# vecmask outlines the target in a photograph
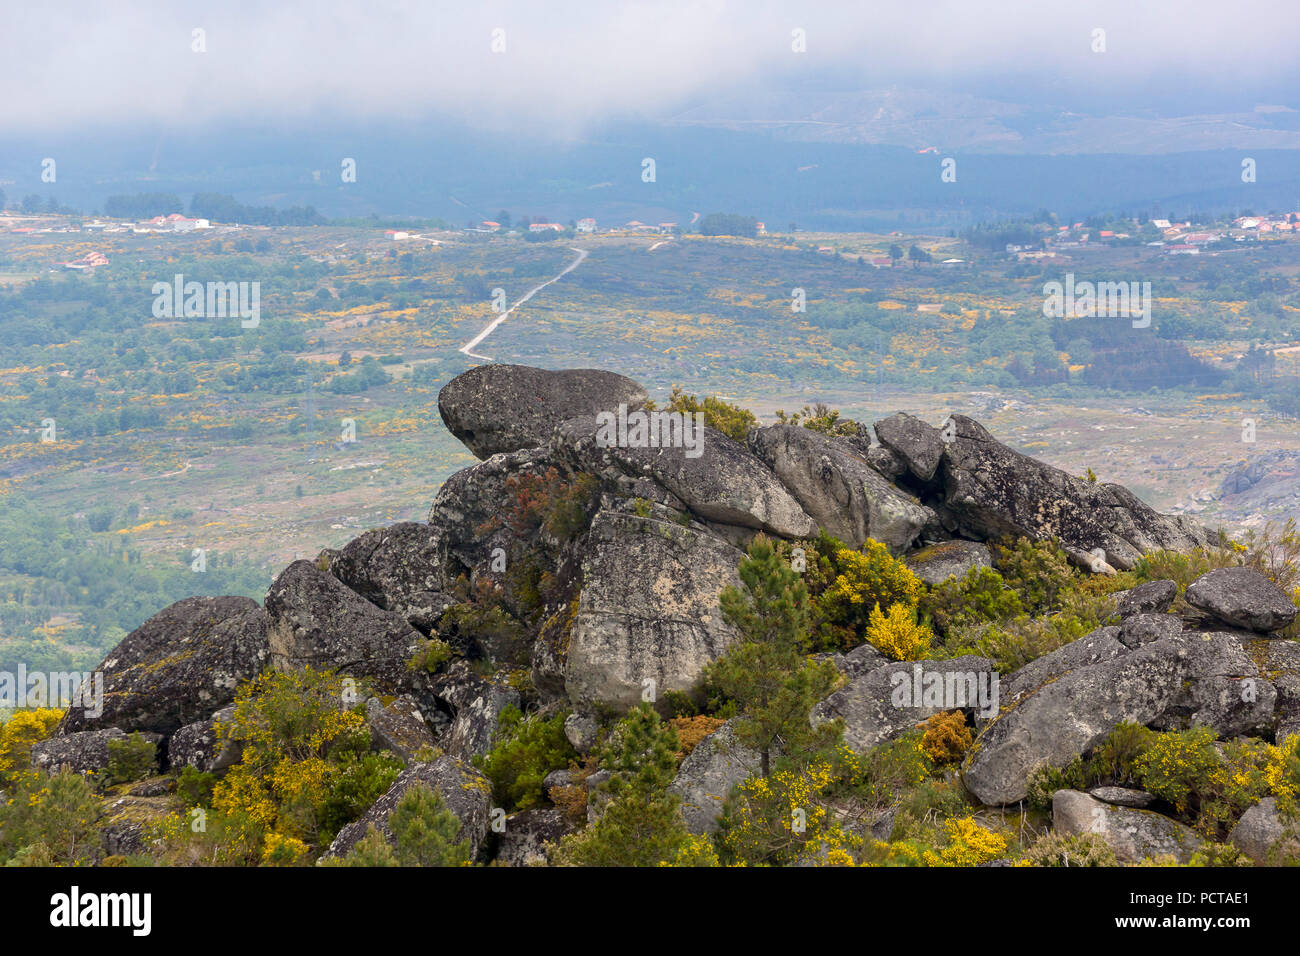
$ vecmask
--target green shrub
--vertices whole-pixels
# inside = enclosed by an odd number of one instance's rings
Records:
[[[931,776],[935,766],[923,746],[923,730],[915,729],[906,733],[895,740],[874,747],[864,753],[858,754],[843,746],[837,749],[836,775],[838,782],[835,791],[848,793],[870,810],[879,811],[893,805],[902,794],[919,786]]]
[[[1195,867],[1248,867],[1254,865],[1253,861],[1235,846],[1229,843],[1205,842],[1195,851],[1189,861],[1189,865]]]
[[[438,637],[420,639],[417,645],[416,651],[408,662],[408,668],[415,671],[424,671],[430,673],[434,673],[454,655],[450,644]]]
[[[893,557],[883,543],[868,539],[860,551],[842,546],[825,556],[833,578],[815,601],[817,620],[814,625],[823,648],[840,647],[846,649],[859,645],[865,640],[873,610],[878,606],[886,616],[894,605],[901,605],[910,612],[915,610],[924,585],[904,562]]]
[[[553,770],[565,768],[577,755],[564,733],[565,712],[546,719],[533,716],[526,717],[515,707],[507,707],[501,712],[491,752],[475,761],[492,783],[494,796],[500,805],[508,810],[522,810],[538,806],[544,801],[543,780]]]
[[[145,779],[156,771],[157,753],[156,745],[145,738],[138,731],[131,734],[125,739],[109,740],[107,744],[108,754],[108,765],[106,769],[106,782],[109,786]]]
[[[1000,624],[985,624],[955,629],[943,646],[943,656],[953,657],[965,654],[975,654],[991,658],[1000,673],[1009,673],[1042,656],[1084,636],[1101,626],[1111,613],[1111,600],[1106,594],[1080,590],[1067,593],[1061,598],[1062,610],[1049,616],[1031,617],[1024,615]]]
[[[1134,760],[1134,767],[1141,780],[1144,789],[1173,805],[1180,812],[1185,812],[1193,806],[1196,798],[1220,764],[1220,757],[1214,746],[1217,736],[1211,728],[1197,725],[1185,731],[1155,734],[1146,749]]]
[[[801,411],[788,414],[778,409],[775,414],[781,424],[797,425],[832,436],[858,436],[861,432],[861,426],[853,420],[840,418],[841,412],[822,402],[817,402],[811,406],[804,406]]]
[[[210,807],[213,792],[217,779],[214,774],[200,771],[195,767],[186,765],[180,771],[177,777],[177,794],[185,803],[186,807]]]
[[[335,833],[348,823],[358,818],[381,796],[388,790],[403,768],[402,762],[390,754],[348,751],[335,754],[333,771],[327,779],[327,795],[320,809],[320,825],[323,832],[331,834]]]
[[[405,791],[389,816],[387,824],[392,834],[391,843],[372,823],[363,838],[341,859],[327,861],[327,865],[353,867],[393,866],[414,867],[451,867],[468,865],[473,857],[469,839],[459,840],[461,821],[446,805],[441,794],[423,784],[415,784]]]
[[[1082,758],[1076,758],[1064,768],[1057,768],[1046,764],[1040,765],[1031,770],[1028,780],[1027,802],[1031,808],[1051,811],[1053,795],[1059,790],[1085,790],[1093,783]]]
[[[649,703],[642,703],[617,724],[600,752],[601,766],[612,774],[600,788],[609,798],[597,820],[581,831],[564,836],[554,860],[561,865],[608,867],[653,866],[674,861],[691,839],[680,814],[680,798],[668,789],[674,777],[681,743],[673,726],[661,720]]]
[[[1026,613],[1033,615],[1054,610],[1061,595],[1072,587],[1078,577],[1066,554],[1056,541],[1033,541],[1023,538],[1018,538],[1009,543],[994,544],[992,550],[995,566],[1008,587],[1017,593]]]
[[[8,800],[0,803],[0,856],[7,858],[20,854],[20,865],[41,865],[45,862],[70,866],[89,862],[102,845],[96,825],[101,813],[100,801],[90,783],[80,774],[67,770],[50,775],[38,770],[23,777],[15,786]]]
[[[954,630],[982,624],[1007,622],[1024,614],[1024,607],[1016,591],[1008,587],[999,573],[990,568],[980,566],[969,569],[962,577],[951,577],[940,584],[929,588],[920,599],[919,610],[923,619],[928,619],[932,627],[942,636]]]
[[[674,387],[667,407],[670,411],[693,415],[697,412],[703,412],[705,425],[716,430],[738,442],[744,442],[749,429],[758,424],[756,416],[750,411],[716,397],[707,397],[702,400],[696,397],[684,393],[680,387]]]
[[[1139,787],[1142,782],[1142,774],[1137,761],[1158,735],[1142,725],[1125,721],[1117,725],[1102,743],[1095,748],[1089,761],[1092,774],[1097,778],[1117,786]]]

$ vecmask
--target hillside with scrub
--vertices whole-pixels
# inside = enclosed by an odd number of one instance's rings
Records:
[[[151,616],[105,653],[96,699],[14,712],[0,726],[0,855],[7,864],[307,866],[1274,866],[1300,863],[1300,531],[1285,522],[1231,535],[1185,514],[1162,513],[1092,470],[1071,473],[1011,448],[975,418],[956,412],[934,423],[902,411],[865,424],[821,403],[779,412],[773,425],[725,399],[677,390],[656,401],[639,381],[611,371],[484,364],[455,376],[436,393],[437,415],[474,461],[442,482],[425,519],[383,524],[283,567],[259,600],[243,594],[185,597]],[[602,439],[602,422],[613,413],[701,420],[700,445]]]

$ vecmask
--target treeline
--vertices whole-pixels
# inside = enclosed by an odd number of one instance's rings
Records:
[[[330,222],[312,206],[295,206],[282,210],[269,206],[252,206],[241,203],[232,196],[218,193],[195,193],[191,200],[188,216],[224,223],[275,226],[325,225]],[[134,220],[148,219],[162,215],[180,214],[184,211],[183,203],[177,195],[169,193],[140,193],[128,195],[112,195],[105,201],[104,210],[106,216]]]
[[[231,196],[217,193],[196,193],[191,201],[190,215],[195,218],[203,218],[218,222],[274,226],[324,225],[329,221],[311,206],[294,206],[281,211],[269,206],[250,206],[240,203]]]
[[[141,193],[130,195],[116,195],[108,197],[104,205],[104,214],[109,217],[136,220],[149,219],[183,212],[183,203],[177,195],[168,193]]]
[[[754,217],[735,214],[713,213],[703,216],[699,223],[700,234],[706,236],[732,236],[754,238],[757,234],[758,220]]]

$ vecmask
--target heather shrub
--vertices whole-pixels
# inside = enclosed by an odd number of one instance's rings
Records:
[[[1018,538],[1009,543],[994,544],[991,550],[996,568],[1008,587],[1016,592],[1025,611],[1033,615],[1055,610],[1060,596],[1072,586],[1078,576],[1065,553],[1056,541],[1033,541],[1023,538]]]
[[[100,801],[91,784],[82,775],[68,770],[50,774],[37,770],[23,776],[0,805],[0,858],[9,859],[20,854],[19,865],[59,865],[70,866],[88,864],[100,849],[101,841],[96,825],[101,813]]]
[[[933,715],[926,721],[922,741],[922,746],[929,757],[937,764],[953,763],[961,760],[972,745],[973,740],[971,730],[967,725],[964,714],[958,709]]]
[[[1119,865],[1114,851],[1100,835],[1092,833],[1069,835],[1054,832],[1050,832],[1037,840],[1023,856],[1024,865],[1043,867],[1111,867]]]
[[[831,560],[836,574],[834,581],[821,596],[821,607],[828,623],[849,627],[861,634],[873,608],[878,606],[887,610],[897,603],[910,610],[915,610],[924,585],[904,562],[893,557],[885,545],[869,539],[860,552],[844,547],[837,551]]]

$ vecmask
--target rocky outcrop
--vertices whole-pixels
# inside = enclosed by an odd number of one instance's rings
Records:
[[[1143,553],[1158,549],[1186,551],[1207,541],[1206,531],[1188,519],[1158,514],[1120,485],[1089,482],[1021,454],[996,441],[980,424],[962,415],[952,415],[939,473],[942,477],[945,512],[955,524],[955,530],[966,537],[985,538],[1014,534],[1034,539],[1057,538],[1076,559],[1086,560],[1095,549],[1104,552],[1105,562],[1114,568],[1129,569]]]
[[[519,707],[521,700],[518,691],[501,680],[491,680],[478,676],[467,661],[459,661],[433,681],[432,692],[435,698],[453,714],[450,725],[438,743],[446,752],[467,759],[484,755],[490,750],[501,712],[508,707]]]
[[[741,586],[737,571],[742,554],[733,547],[702,530],[662,519],[604,510],[596,515],[588,534],[582,567],[583,588],[570,631],[566,659],[566,688],[569,699],[578,706],[599,704],[624,709],[640,702],[647,691],[657,700],[668,690],[691,690],[705,666],[723,653],[736,636],[721,614],[717,597],[723,586]]]
[[[874,430],[880,443],[895,453],[905,464],[912,476],[923,482],[929,482],[934,476],[943,457],[945,442],[940,431],[922,420],[906,413],[897,413],[875,423]]]
[[[387,821],[405,793],[413,786],[422,785],[440,794],[446,807],[462,822],[457,839],[469,841],[472,854],[479,854],[487,835],[491,809],[490,786],[487,778],[466,763],[449,754],[428,763],[417,764],[403,771],[389,789],[357,819],[340,830],[325,854],[326,858],[345,856],[366,834],[371,824],[391,842],[393,836]]]
[[[633,380],[612,372],[588,369],[553,371],[518,365],[493,364],[477,366],[455,377],[442,388],[438,397],[439,411],[447,428],[481,460],[499,453],[538,447],[546,443],[557,424],[568,419],[606,411],[615,413],[621,403],[631,410],[643,407],[648,399],[646,391]]]
[[[516,867],[525,866],[543,866],[549,864],[552,850],[574,827],[564,812],[553,808],[539,808],[522,811],[506,818],[505,827],[498,840],[495,862],[500,865]]]
[[[774,473],[743,446],[714,429],[705,426],[697,455],[688,447],[602,447],[598,442],[598,425],[594,415],[565,421],[556,431],[555,442],[585,472],[600,474],[616,470],[626,476],[644,478],[666,490],[699,518],[718,523],[762,530],[787,538],[809,537],[818,527]]]
[[[84,704],[70,707],[59,728],[62,733],[110,727],[168,734],[232,702],[238,684],[259,674],[269,658],[266,615],[256,602],[244,597],[192,597],[179,601],[145,621],[112,650],[95,671],[102,676],[103,700],[102,715],[90,694]]]
[[[1116,612],[1122,619],[1136,615],[1150,613],[1162,614],[1168,611],[1177,595],[1178,584],[1171,580],[1157,580],[1142,583],[1133,588],[1116,595]]]
[[[366,701],[366,721],[371,734],[372,746],[388,750],[408,764],[415,762],[417,756],[427,752],[431,754],[438,743],[425,721],[418,702],[412,696],[403,694],[386,705],[380,699],[372,697]]]
[[[862,456],[854,445],[803,427],[780,424],[750,431],[748,446],[796,498],[802,509],[830,534],[857,548],[869,538],[882,542],[898,552],[910,547],[927,526],[938,526],[937,516],[911,495],[897,488]]]
[[[1262,633],[1277,631],[1287,627],[1295,618],[1298,612],[1295,605],[1283,590],[1258,571],[1242,567],[1227,567],[1213,570],[1202,575],[1186,587],[1185,598],[1188,604],[1203,611],[1224,624]]]
[[[373,680],[376,690],[399,691],[409,687],[414,676],[407,666],[421,637],[404,619],[367,601],[330,574],[306,560],[294,561],[272,584],[265,603],[269,621],[268,633],[272,666],[282,669],[310,666],[317,669],[335,669],[348,676]]]
[[[1267,797],[1246,811],[1234,826],[1228,840],[1258,865],[1280,865],[1284,854],[1295,859],[1300,859],[1300,831],[1294,826],[1289,830],[1278,814],[1275,797]]]

